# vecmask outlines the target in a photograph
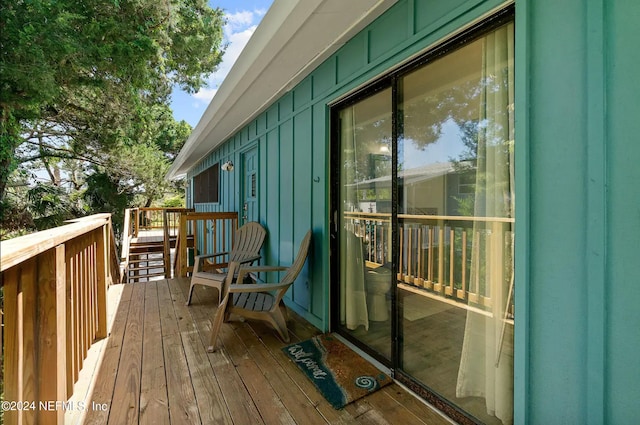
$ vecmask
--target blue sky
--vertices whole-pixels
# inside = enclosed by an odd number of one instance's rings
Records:
[[[213,7],[218,7],[225,11],[227,19],[227,24],[224,29],[224,42],[228,44],[223,60],[216,72],[209,77],[208,87],[193,95],[188,94],[176,89],[172,95],[171,104],[175,119],[187,121],[191,126],[195,127],[216,91],[255,29],[274,0],[212,0],[208,3]]]

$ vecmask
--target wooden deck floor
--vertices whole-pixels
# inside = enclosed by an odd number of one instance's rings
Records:
[[[216,353],[207,353],[214,289],[196,288],[193,306],[185,306],[185,293],[189,286],[185,278],[124,285],[120,301],[114,316],[110,337],[102,343],[101,362],[87,396],[86,410],[78,422],[88,424],[303,424],[436,424],[445,424],[449,422],[395,383],[339,410],[333,408],[280,349],[285,345],[271,328],[260,323],[233,321],[222,326],[221,347]],[[319,332],[297,316],[289,319],[292,341],[300,341]]]

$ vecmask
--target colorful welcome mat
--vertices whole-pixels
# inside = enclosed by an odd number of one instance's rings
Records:
[[[314,337],[308,340],[286,346],[282,349],[289,358],[302,370],[334,408],[341,409],[346,405],[391,383],[391,379],[329,333]]]

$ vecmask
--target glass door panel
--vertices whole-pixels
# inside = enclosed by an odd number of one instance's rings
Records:
[[[386,89],[339,111],[340,143],[340,180],[338,213],[340,247],[339,270],[340,287],[339,314],[341,331],[365,344],[376,356],[389,360],[391,356],[391,290],[392,286],[391,253],[391,146],[392,136],[391,89]]]
[[[433,391],[487,424],[511,423],[513,413],[513,217],[514,187],[513,149],[513,24],[508,24],[406,75],[399,80],[398,179],[398,303],[400,315],[400,369]]]

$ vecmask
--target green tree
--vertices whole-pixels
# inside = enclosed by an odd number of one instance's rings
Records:
[[[140,138],[163,135],[158,141],[171,155],[184,132],[184,126],[169,124],[149,130],[155,107],[166,106],[172,86],[177,85],[188,92],[197,91],[221,60],[223,15],[221,9],[211,9],[204,0],[138,0],[134,2],[111,0],[18,0],[0,3],[0,198],[4,199],[7,182],[21,160],[53,158],[76,159],[100,168],[101,152],[139,143]]]

